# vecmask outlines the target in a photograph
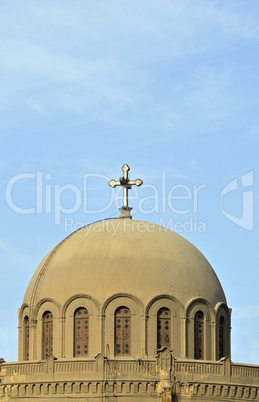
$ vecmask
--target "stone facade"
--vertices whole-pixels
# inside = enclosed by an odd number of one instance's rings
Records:
[[[206,299],[194,298],[185,307],[173,295],[161,294],[151,299],[145,307],[142,301],[131,294],[114,294],[102,304],[87,294],[75,295],[66,301],[63,306],[55,299],[40,300],[34,311],[33,316],[28,305],[24,304],[19,311],[19,361],[26,360],[25,352],[26,336],[25,319],[29,318],[30,337],[29,350],[30,360],[39,360],[43,358],[42,341],[42,318],[45,311],[50,311],[53,316],[53,354],[58,358],[70,358],[74,357],[73,351],[74,313],[78,308],[83,307],[89,312],[89,356],[94,357],[99,353],[107,354],[107,344],[109,349],[109,356],[114,358],[114,332],[115,310],[121,306],[127,306],[131,312],[131,355],[137,358],[148,357],[153,358],[157,347],[157,315],[160,308],[167,308],[171,313],[171,320],[170,337],[175,358],[194,358],[194,316],[197,311],[202,311],[204,315],[204,360],[219,360],[219,325],[220,317],[224,317],[226,324],[223,335],[224,343],[224,356],[230,356],[230,311],[224,302],[213,306]]]
[[[191,244],[177,234],[153,224],[124,218],[90,225],[70,235],[55,247],[40,264],[28,286],[19,314],[19,335],[18,362],[8,363],[0,360],[0,402],[24,400],[73,401],[85,400],[89,402],[120,401],[216,401],[259,400],[259,366],[232,363],[230,342],[231,320],[231,310],[227,305],[225,295],[216,274],[204,256]],[[125,343],[124,350],[119,342]],[[123,318],[121,309],[127,316]]]
[[[171,351],[167,347],[158,351],[155,359],[110,359],[106,356],[100,354],[93,359],[56,359],[53,355],[42,361],[6,363],[1,363],[0,401],[13,401],[38,399],[52,401],[78,400],[95,401],[112,401],[116,400],[123,401],[187,401],[191,400],[202,401],[234,401],[238,400],[249,401],[259,400],[259,366],[230,363],[229,358],[224,358],[219,361],[200,361],[188,359],[175,359]]]

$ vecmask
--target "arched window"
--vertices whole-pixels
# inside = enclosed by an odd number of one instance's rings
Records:
[[[171,349],[171,313],[169,309],[167,308],[162,308],[158,311],[157,318],[157,348],[162,348],[160,347],[166,346]]]
[[[24,319],[24,360],[29,360],[29,319],[27,315]]]
[[[77,357],[81,357],[89,355],[89,314],[87,309],[83,308],[79,308],[75,311],[74,316],[74,356]]]
[[[197,359],[204,359],[204,315],[202,311],[198,311],[195,315],[194,320],[194,358]]]
[[[225,320],[223,316],[220,317],[219,326],[219,358],[221,359],[224,355],[224,350],[225,346],[224,342],[225,330]]]
[[[123,306],[124,307],[119,307],[115,312],[115,355],[130,355],[131,353],[131,315],[130,311],[127,307]]]
[[[43,314],[42,323],[43,323],[42,332],[42,357],[46,359],[49,355],[52,355],[53,351],[53,317],[52,312],[48,311]]]

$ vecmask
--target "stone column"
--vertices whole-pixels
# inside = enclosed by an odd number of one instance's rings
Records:
[[[181,354],[182,358],[186,358],[187,356],[187,321],[187,317],[181,317]]]

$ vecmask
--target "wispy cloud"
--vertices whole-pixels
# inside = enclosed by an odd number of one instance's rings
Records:
[[[210,121],[226,115],[226,110],[230,111],[229,104],[233,106],[232,97],[228,92],[233,82],[233,73],[227,64],[213,69],[204,66],[201,71],[199,64],[194,68],[188,64],[188,57],[210,55],[214,52],[227,48],[238,40],[255,40],[258,34],[258,25],[253,16],[239,7],[220,7],[217,2],[200,1],[196,2],[174,3],[168,0],[163,0],[163,6],[154,1],[134,2],[122,5],[117,1],[107,3],[101,2],[95,5],[89,2],[81,2],[75,7],[66,1],[54,6],[47,2],[44,6],[30,2],[13,10],[6,3],[0,7],[3,21],[1,47],[2,51],[0,71],[3,80],[0,96],[1,110],[13,110],[20,109],[27,113],[44,114],[62,111],[85,115],[89,121],[99,119],[104,122],[131,125],[131,116],[140,123],[150,119],[156,124],[163,122],[163,129],[174,133],[176,127],[199,122],[199,127],[207,127]],[[176,86],[174,77],[179,59],[183,64],[185,71]],[[182,106],[190,104],[190,115],[182,114]],[[164,100],[160,98],[161,85],[164,86]],[[161,71],[159,67],[162,62],[169,67]]]
[[[189,161],[187,167],[189,167],[193,169],[197,169],[199,166],[199,162],[196,160],[193,159]]]

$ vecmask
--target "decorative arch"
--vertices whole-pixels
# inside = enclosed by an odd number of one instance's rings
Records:
[[[231,326],[230,322],[231,318],[231,309],[229,309],[225,303],[218,303],[215,308],[216,320],[216,359],[220,359],[223,357],[230,357],[231,353],[230,348],[230,336]]]
[[[167,300],[170,301],[172,301],[174,305],[174,308],[173,308],[175,316],[177,316],[179,311],[179,314],[180,316],[184,315],[184,307],[180,301],[176,298],[170,295],[166,294],[160,294],[151,299],[148,303],[145,310],[146,315],[148,315],[150,314],[150,310],[155,303],[159,304],[159,302],[161,302],[160,305],[161,305],[165,304],[163,302]]]
[[[158,347],[166,346],[174,350],[174,356],[179,357],[179,358],[184,355],[184,344],[183,340],[184,322],[182,318],[184,316],[184,306],[173,296],[166,294],[160,294],[151,299],[147,305],[146,310],[146,332],[145,336],[146,344],[146,354],[149,355],[154,356]],[[161,317],[159,313],[160,311],[168,312],[168,314]],[[169,317],[170,315],[170,319],[165,319]]]
[[[210,303],[206,299],[200,298],[193,298],[187,303],[186,308],[186,334],[187,354],[186,352],[188,358],[210,360],[215,358],[215,330],[214,332],[215,324],[215,312]]]
[[[61,349],[61,357],[71,358],[75,356],[81,357],[84,356],[86,357],[95,356],[100,352],[100,342],[101,334],[100,328],[102,319],[100,319],[100,304],[97,300],[86,294],[76,294],[68,299],[64,305],[62,311],[62,331],[61,336],[62,340]],[[86,309],[89,317],[83,321],[89,321],[87,324],[83,322],[77,325],[75,321],[75,312],[82,308]],[[76,346],[85,347],[86,344],[87,346],[84,351],[87,349],[88,353],[82,353],[78,354],[75,350]],[[81,336],[84,343],[75,345],[75,339],[80,336]],[[80,326],[81,335],[77,334],[77,327]],[[88,335],[83,331],[87,329]],[[84,328],[86,325],[89,328]],[[81,325],[83,323],[83,328]],[[87,340],[87,343],[84,342]],[[79,316],[78,319],[80,321]]]
[[[30,343],[30,339],[28,339],[28,334],[30,338],[31,336],[30,329],[28,332],[28,327],[26,331],[26,327],[30,324],[30,312],[28,304],[26,303],[27,304],[23,304],[19,310],[18,316],[19,324],[19,335],[18,354],[19,358],[18,356],[19,361],[27,360],[27,354],[29,351],[29,345],[26,345],[26,342]],[[25,352],[25,347],[26,349],[28,346],[28,348]]]
[[[91,308],[91,304],[93,304],[95,307],[98,313],[99,313],[100,307],[100,302],[91,296],[87,294],[78,294],[71,296],[65,303],[62,309],[61,315],[64,317],[66,316],[67,312],[68,309],[71,304],[77,304],[76,302],[77,300],[80,304],[82,300],[88,301],[92,302],[91,303],[87,303],[88,309],[89,314],[93,314],[93,309]]]
[[[22,321],[23,321],[24,317],[29,314],[29,305],[26,303],[22,304],[22,305],[19,310],[19,320]]]
[[[102,308],[102,327],[101,331],[102,343],[102,353],[109,351],[111,357],[116,356],[117,357],[130,354],[135,356],[139,356],[143,355],[145,345],[144,338],[145,329],[144,310],[143,303],[134,295],[123,293],[113,295],[108,299],[106,300]],[[123,334],[118,332],[118,330],[122,330],[122,327],[118,328],[117,325],[124,325],[124,329],[129,331],[130,326],[131,328],[130,333]],[[123,345],[123,342],[118,342],[121,336],[125,336],[124,349],[118,348],[118,344]],[[121,308],[130,312],[130,316],[124,312],[118,313]],[[122,320],[119,323],[118,320]]]
[[[215,312],[216,320],[218,320],[219,316],[223,314],[224,315],[225,315],[226,320],[229,325],[230,325],[231,313],[231,309],[229,309],[227,305],[225,303],[221,302],[222,303],[217,303],[215,307]]]
[[[212,306],[206,299],[202,298],[193,298],[186,304],[185,308],[186,312],[186,316],[188,317],[195,314],[199,305],[202,306],[206,307],[203,312],[204,312],[206,320],[213,321],[215,320],[215,312]]]
[[[34,331],[35,335],[33,347],[32,359],[38,359],[45,358],[50,355],[54,354],[58,358],[60,357],[61,337],[60,315],[61,309],[61,305],[56,301],[50,298],[43,298],[37,305],[37,314],[34,320],[35,324]],[[46,340],[48,336],[52,336],[52,342],[50,339]],[[48,318],[46,313],[50,314]],[[49,335],[46,335],[49,330]],[[46,353],[46,348],[48,350]]]
[[[41,310],[45,308],[44,305],[51,305],[53,306],[52,310],[53,317],[56,318],[56,317],[61,315],[61,312],[62,308],[60,302],[52,298],[42,298],[36,305],[34,311],[32,311],[33,315],[33,318],[39,318],[39,313],[41,316]]]
[[[138,306],[141,310],[141,313],[144,314],[144,307],[142,302],[137,296],[127,293],[116,293],[111,296],[104,302],[101,310],[101,314],[105,314],[107,308],[109,304],[113,301],[117,299],[124,298],[133,300]],[[133,312],[131,308],[131,313],[134,314],[136,313],[135,309],[135,307]]]

